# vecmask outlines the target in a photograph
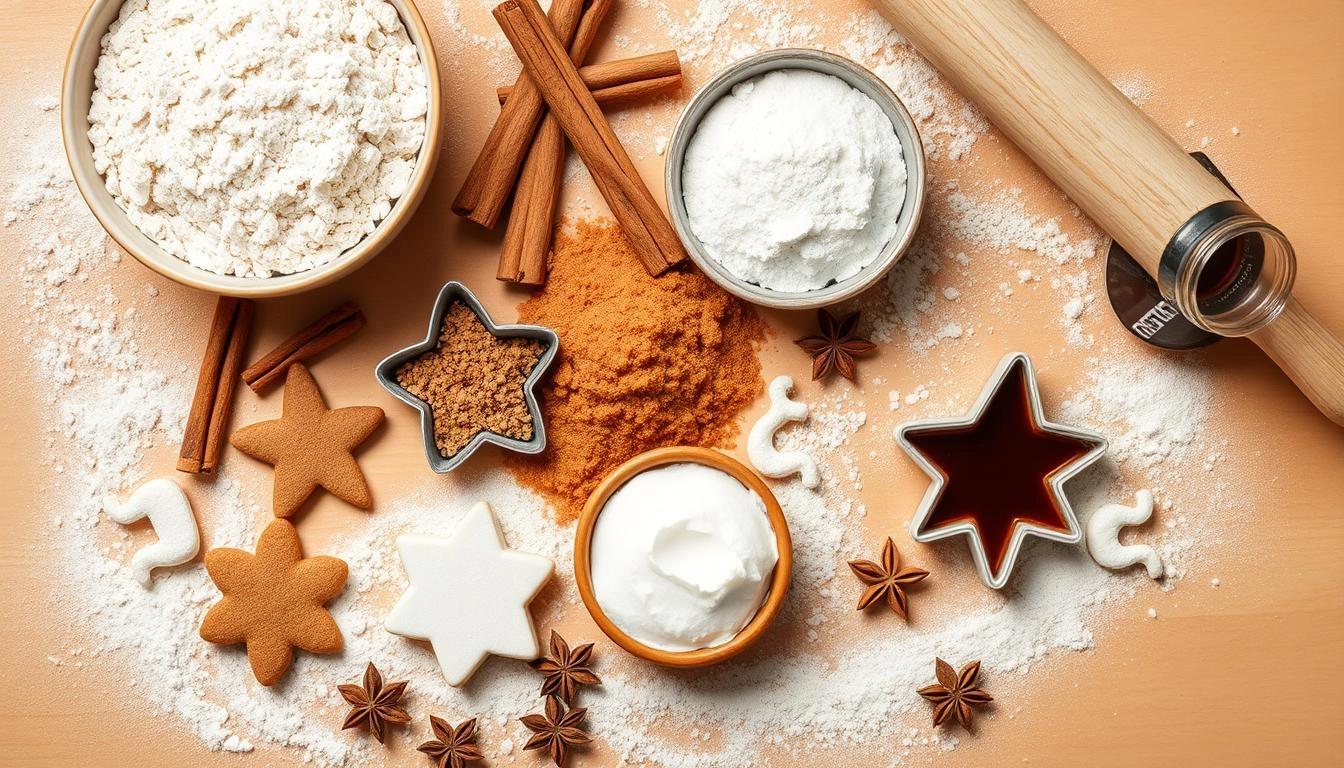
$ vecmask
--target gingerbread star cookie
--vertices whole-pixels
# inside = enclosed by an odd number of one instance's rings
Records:
[[[411,584],[383,624],[389,632],[414,639],[429,641],[448,683],[461,687],[490,654],[530,661],[540,655],[537,637],[527,605],[552,575],[554,564],[549,558],[508,549],[490,506],[480,502],[470,510],[450,539],[411,534],[398,536],[397,547]]]
[[[232,435],[231,444],[244,453],[274,466],[273,504],[275,517],[287,518],[295,513],[318,487],[324,488],[339,498],[361,509],[370,509],[372,500],[367,482],[352,454],[353,450],[370,437],[385,418],[382,408],[368,406],[328,409],[316,382],[304,365],[293,364],[286,377],[282,418],[244,427]]]
[[[249,662],[258,681],[267,687],[277,682],[291,664],[295,647],[314,653],[336,653],[344,647],[341,631],[324,606],[344,589],[348,571],[345,561],[324,555],[304,559],[296,529],[285,520],[273,520],[261,534],[255,555],[238,549],[222,548],[207,551],[204,560],[208,573],[224,596],[208,610],[199,632],[205,641],[220,644],[246,643]]]

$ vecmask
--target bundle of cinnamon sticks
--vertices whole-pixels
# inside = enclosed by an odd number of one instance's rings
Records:
[[[454,212],[491,229],[497,224],[511,192],[514,200],[497,271],[498,279],[529,285],[544,285],[563,172],[566,138],[573,143],[647,270],[655,276],[686,257],[672,229],[601,112],[599,105],[616,105],[681,86],[680,62],[673,50],[580,68],[596,40],[598,30],[615,3],[611,0],[593,0],[585,9],[583,0],[554,0],[548,18],[533,1],[530,9],[506,11],[507,2],[494,12],[525,66],[514,87],[497,89],[502,110],[454,203]],[[520,35],[531,44],[525,51],[514,38]]]

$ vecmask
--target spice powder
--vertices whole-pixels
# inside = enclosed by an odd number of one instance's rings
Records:
[[[397,382],[413,395],[430,405],[436,446],[445,457],[455,456],[478,432],[486,431],[522,441],[532,440],[534,427],[524,394],[524,384],[545,350],[545,345],[533,339],[499,338],[492,334],[468,306],[459,302],[451,306],[445,315],[436,349],[401,366],[396,373]]]
[[[757,353],[767,329],[752,307],[722,290],[697,270],[674,270],[654,279],[645,273],[618,227],[605,222],[580,221],[572,234],[561,234],[554,248],[547,288],[519,306],[520,320],[555,328],[563,340],[552,376],[542,391],[549,436],[547,451],[535,456],[508,456],[505,463],[523,484],[543,494],[551,501],[561,522],[573,520],[598,482],[619,464],[649,449],[679,445],[731,447],[738,433],[737,415],[761,393],[763,386]]]

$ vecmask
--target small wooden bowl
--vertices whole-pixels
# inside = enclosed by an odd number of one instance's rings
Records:
[[[641,658],[664,666],[686,668],[707,666],[727,659],[741,652],[761,636],[777,614],[787,594],[791,576],[792,548],[787,522],[776,498],[760,477],[740,462],[715,450],[696,447],[667,447],[646,452],[624,463],[604,479],[589,497],[578,521],[575,544],[574,567],[577,586],[586,607],[603,632],[613,641],[627,651]],[[591,576],[590,548],[598,517],[611,495],[637,475],[654,468],[678,463],[695,463],[723,471],[736,479],[762,499],[777,544],[778,560],[773,571],[769,590],[755,616],[731,640],[716,646],[683,652],[670,652],[645,645],[624,632],[607,617],[596,599]]]

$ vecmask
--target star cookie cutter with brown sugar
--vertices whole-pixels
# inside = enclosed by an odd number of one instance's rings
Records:
[[[481,446],[489,443],[523,454],[538,454],[546,448],[546,435],[540,407],[535,389],[557,356],[560,340],[555,331],[541,326],[521,324],[497,325],[473,293],[461,282],[453,281],[442,286],[431,313],[427,333],[424,340],[393,353],[378,364],[375,370],[376,377],[386,391],[419,410],[422,435],[427,461],[436,473],[446,473],[461,465]],[[467,307],[491,335],[499,339],[521,338],[539,341],[545,348],[523,384],[524,397],[532,425],[532,439],[523,440],[484,430],[478,432],[463,446],[451,456],[445,456],[436,445],[432,409],[430,404],[412,394],[397,381],[397,373],[402,365],[437,349],[445,317],[452,307],[459,303]]]

